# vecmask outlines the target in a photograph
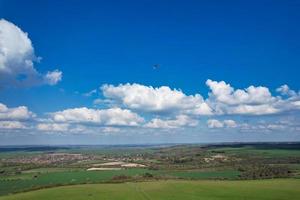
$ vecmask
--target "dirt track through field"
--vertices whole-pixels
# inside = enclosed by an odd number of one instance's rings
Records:
[[[152,199],[139,185],[134,183],[132,184],[133,183],[128,183],[128,185],[132,188],[139,194],[140,194],[143,199],[148,200],[152,200]]]

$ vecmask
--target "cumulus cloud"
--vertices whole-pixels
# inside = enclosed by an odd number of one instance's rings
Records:
[[[206,82],[207,86],[210,88],[211,92],[209,96],[218,102],[230,105],[245,104],[254,105],[258,104],[262,104],[270,102],[274,102],[276,99],[272,97],[271,93],[268,88],[260,86],[258,87],[250,86],[244,90],[240,89],[234,90],[235,89],[229,85],[231,84],[227,84],[223,81],[218,82],[208,79]]]
[[[294,132],[299,129],[299,125],[292,124],[288,126],[281,123],[273,123],[265,124],[261,123],[253,125],[236,121],[229,119],[219,120],[226,117],[236,119],[234,115],[263,115],[259,117],[266,117],[265,115],[293,113],[300,110],[300,93],[292,90],[286,85],[280,86],[276,91],[281,94],[277,96],[273,96],[267,87],[259,86],[250,86],[244,89],[234,89],[231,85],[221,81],[217,81],[207,80],[206,83],[210,90],[207,98],[205,99],[199,94],[187,95],[180,90],[170,88],[166,86],[156,87],[146,86],[139,84],[121,84],[117,86],[109,85],[103,85],[101,88],[104,97],[94,100],[94,106],[99,105],[102,109],[93,109],[84,107],[67,109],[55,112],[49,113],[47,119],[36,118],[34,113],[24,106],[9,108],[5,105],[0,103],[0,129],[19,129],[27,127],[25,121],[31,119],[34,128],[39,131],[49,132],[91,133],[95,132],[99,133],[120,132],[120,126],[140,128],[140,130],[149,128],[172,129],[198,126],[201,117],[218,118],[207,120],[207,127],[212,129],[217,128],[233,128],[242,131],[275,131],[287,129],[287,127],[293,127]],[[95,94],[95,89],[86,94]],[[103,110],[103,104],[107,108]]]
[[[97,91],[98,90],[94,89],[88,92],[83,94],[83,96],[89,97],[97,93]]]
[[[15,129],[27,129],[26,122],[27,121],[34,118],[35,116],[35,114],[29,110],[26,106],[21,106],[12,108],[8,108],[5,104],[0,103],[0,129],[12,130]]]
[[[150,86],[146,86],[138,84],[121,84],[117,86],[109,85],[103,85],[101,88],[105,97],[120,103],[124,106],[133,109],[146,112],[159,113],[171,113],[178,112],[183,114],[190,113],[188,114],[208,115],[212,114],[211,109],[203,99],[201,95],[197,94],[188,96],[183,93],[182,91],[163,86],[155,88]]]
[[[233,120],[224,120],[223,122],[226,127],[233,128],[237,127],[237,123]]]
[[[44,80],[46,84],[52,85],[56,85],[58,82],[62,80],[62,72],[56,69],[57,70],[51,71],[53,72],[49,71],[48,71],[46,75],[44,76]]]
[[[276,91],[283,95],[284,95],[288,96],[293,97],[297,96],[297,93],[293,90],[290,89],[288,85],[285,84],[276,89]]]
[[[238,123],[236,121],[228,119],[226,120],[208,119],[207,124],[208,128],[213,129],[217,129],[226,128],[232,130],[233,128],[237,131],[242,132],[263,133],[280,132],[284,131],[285,132],[296,132],[299,130],[300,124],[297,119],[292,119],[288,121],[277,120],[271,119],[273,120],[266,120],[268,121],[262,120],[255,121],[244,123],[246,122],[240,123],[242,122]]]
[[[0,68],[1,72],[5,72],[8,74],[19,72],[19,73],[26,72],[34,73],[36,72],[33,66],[33,61],[37,58],[34,54],[34,50],[30,39],[28,38],[28,34],[24,32],[19,28],[13,24],[1,18],[0,23],[0,63]]]
[[[162,114],[172,114],[178,115],[182,114],[189,115],[229,115],[233,114],[240,115],[264,115],[273,114],[295,109],[300,109],[300,95],[291,89],[285,84],[276,90],[282,94],[286,95],[290,98],[284,98],[280,96],[273,96],[267,87],[259,86],[250,86],[245,89],[235,89],[229,84],[223,81],[213,81],[209,79],[205,82],[210,90],[208,99],[204,99],[200,94],[190,95],[184,94],[181,90],[171,89],[166,86],[162,86],[156,88],[139,84],[121,84],[117,86],[111,85],[103,85],[101,88],[105,99],[95,100],[95,103],[100,104],[106,101],[114,102],[115,104],[119,104],[127,108],[143,112]]]
[[[99,99],[95,99],[93,102],[94,105],[107,105],[112,107],[113,106],[116,104],[113,100],[109,99],[105,99],[97,98]]]
[[[0,121],[0,129],[25,129],[27,128],[25,124],[21,122],[17,121]]]
[[[25,106],[21,106],[13,108],[9,108],[4,104],[0,103],[0,120],[27,120],[35,116],[35,114],[28,110],[29,109]]]
[[[108,126],[101,127],[97,126],[93,126],[86,124],[82,124],[64,123],[49,122],[45,123],[40,123],[36,125],[35,129],[42,132],[51,133],[55,133],[74,134],[105,134],[105,135],[109,134],[113,134],[121,131],[121,129],[116,127]]]
[[[115,133],[120,132],[120,128],[112,127],[103,127],[101,131],[101,132],[106,133]]]
[[[205,84],[211,89],[206,100],[199,94],[187,95],[180,90],[170,88],[166,86],[156,87],[156,88],[139,84],[121,84],[117,86],[104,84],[101,88],[103,93],[104,99],[96,99],[93,104],[102,104],[107,102],[111,105],[118,105],[141,112],[154,114],[187,115],[201,116],[206,115],[268,115],[288,111],[300,109],[300,94],[290,89],[286,84],[277,89],[277,92],[285,96],[273,96],[269,89],[263,86],[254,86],[252,85],[244,89],[235,89],[229,84],[223,81],[215,81],[208,79]]]
[[[280,109],[276,108],[272,105],[268,104],[258,105],[246,105],[242,104],[234,107],[225,107],[226,110],[223,111],[228,114],[240,114],[257,115],[261,115],[272,114],[280,112]]]
[[[253,132],[257,133],[259,132],[264,133],[268,133],[276,131],[283,131],[287,132],[292,131],[296,131],[296,130],[299,126],[289,125],[283,124],[276,122],[278,123],[256,123],[252,124],[248,123],[243,123],[238,126],[239,130],[242,132]]]
[[[207,122],[207,126],[210,128],[233,128],[237,127],[237,123],[233,120],[225,120],[221,121],[216,119],[209,119]]]
[[[145,127],[150,128],[161,128],[168,129],[184,127],[193,127],[198,125],[198,121],[193,119],[188,116],[184,115],[180,115],[173,119],[167,119],[165,120],[157,118],[152,119],[151,121],[146,124],[145,123]]]
[[[207,122],[207,126],[210,128],[223,128],[224,126],[224,125],[221,121],[214,119],[209,119]]]
[[[35,55],[33,45],[26,32],[24,32],[18,27],[12,23],[1,18],[0,23],[0,83],[3,87],[18,86],[30,86],[35,85],[46,84],[53,85],[60,81],[62,77],[62,72],[56,70],[52,72],[49,72],[45,75],[38,72],[34,66],[34,63],[39,61],[41,59]]]
[[[64,111],[55,112],[51,114],[52,118],[55,122],[76,123],[88,123],[106,126],[136,126],[145,121],[144,120],[144,119],[137,114],[132,112],[132,111],[125,109],[116,108],[104,109],[91,109],[84,107],[80,107],[82,108],[77,108],[62,110]]]
[[[228,84],[223,81],[217,82],[209,79],[205,82],[211,91],[209,94],[209,98],[207,101],[210,107],[214,110],[214,114],[222,115],[223,114],[235,114],[258,115],[262,115],[279,113],[285,111],[299,109],[300,107],[297,106],[298,103],[295,92],[289,89],[287,85],[281,87],[276,90],[282,93],[292,95],[293,98],[284,99],[280,96],[272,96],[272,95],[268,88],[261,86],[256,87],[254,86],[250,86],[245,89],[235,89]]]
[[[36,127],[37,129],[38,130],[43,131],[60,132],[68,131],[69,129],[69,124],[57,123],[39,123],[39,125],[38,123]]]

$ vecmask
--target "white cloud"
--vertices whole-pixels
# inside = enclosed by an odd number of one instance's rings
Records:
[[[103,127],[101,131],[101,132],[106,133],[115,133],[120,132],[120,128],[112,127]]]
[[[64,132],[69,130],[69,124],[57,123],[39,123],[39,125],[38,123],[36,127],[38,131],[39,130],[42,131],[57,132]]]
[[[176,112],[186,114],[208,115],[212,114],[211,109],[203,99],[201,95],[197,94],[188,96],[183,93],[182,91],[174,89],[173,90],[166,86],[163,86],[155,88],[138,84],[121,84],[117,86],[109,85],[103,85],[101,88],[105,97],[120,103],[128,108],[146,112],[159,113],[172,113]]]
[[[93,102],[94,105],[102,105],[105,104],[103,105],[114,106],[115,104],[115,102],[113,100],[109,99],[105,99],[97,98],[99,99],[95,99]]]
[[[0,23],[0,68],[1,72],[6,72],[7,74],[11,74],[16,72],[21,73],[28,72],[33,73],[37,73],[33,67],[33,62],[36,57],[34,54],[34,50],[31,42],[29,38],[28,39],[28,34],[24,32],[19,28],[13,24],[1,18]]]
[[[227,121],[227,125],[225,125],[227,120],[222,121],[220,122],[224,124],[224,128],[225,127],[231,128],[229,127],[235,128],[241,132],[245,132],[262,133],[281,132],[283,131],[286,132],[296,132],[297,130],[300,126],[299,120],[297,119],[289,119],[288,121],[284,120],[277,120],[273,118],[272,120],[263,120],[255,121],[244,123],[236,123],[234,120],[234,123],[230,122],[229,124]]]
[[[218,82],[208,79],[206,82],[207,86],[213,91],[209,94],[210,98],[211,98],[221,103],[228,104],[228,105],[249,104],[261,104],[273,102],[277,99],[273,97],[272,97],[271,93],[268,88],[260,86],[258,87],[250,86],[244,90],[240,89],[234,90],[235,89],[229,85],[231,84],[227,84],[223,81]]]
[[[30,127],[27,127],[25,121],[32,119],[36,116],[35,115],[33,112],[29,111],[27,107],[23,106],[16,107],[12,108],[8,108],[5,104],[0,103],[0,129],[7,129],[5,130],[12,129],[27,129]]]
[[[198,125],[198,121],[191,118],[185,115],[180,115],[173,119],[169,119],[165,120],[157,118],[152,119],[151,121],[146,124],[145,123],[145,127],[150,128],[163,128],[167,129],[185,127],[193,127]]]
[[[293,97],[283,100],[281,96],[272,96],[272,95],[268,88],[260,86],[256,87],[254,86],[250,86],[245,89],[238,89],[236,90],[228,84],[223,81],[218,82],[208,79],[206,82],[207,86],[212,90],[209,94],[209,98],[207,101],[210,107],[214,110],[214,114],[220,115],[229,114],[235,114],[258,115],[262,115],[280,113],[280,112],[298,109],[300,108],[299,106],[297,106],[299,98],[294,91],[290,90],[287,85],[279,87],[277,91],[283,94],[288,94]]]
[[[284,125],[278,124],[270,124],[266,126],[267,129],[276,130],[284,130],[286,127]]]
[[[89,109],[85,107],[80,107],[82,108],[77,108],[62,110],[64,111],[55,112],[51,114],[52,118],[55,122],[84,123],[88,123],[106,126],[136,126],[143,122],[145,120],[142,118],[137,114],[132,112],[132,111],[125,109],[116,108],[104,109]]]
[[[33,45],[26,32],[24,32],[18,27],[12,23],[1,18],[0,23],[0,83],[6,87],[13,86],[27,86],[43,84],[44,83],[52,85],[56,84],[57,82],[61,80],[61,72],[57,71],[49,72],[44,76],[37,71],[34,66],[34,62],[37,62],[41,59],[35,55]]]
[[[207,122],[207,126],[210,128],[223,128],[224,126],[223,122],[220,121],[215,119],[209,119]]]
[[[5,105],[1,103],[0,104],[0,120],[26,120],[31,118],[35,116],[35,114],[28,110],[28,108],[24,106],[21,106],[13,108],[9,108]]]
[[[226,127],[230,128],[234,128],[238,126],[237,125],[235,121],[233,120],[224,120],[223,122],[225,126]]]
[[[288,126],[282,123],[265,123],[250,124],[237,122],[231,119],[219,120],[226,116],[236,119],[234,115],[269,115],[277,113],[288,114],[293,113],[300,110],[300,95],[285,84],[276,90],[282,95],[277,96],[273,96],[268,88],[260,86],[259,87],[251,86],[244,89],[235,89],[223,81],[218,82],[207,79],[207,84],[211,90],[206,100],[199,94],[191,95],[187,95],[180,90],[172,89],[165,86],[155,88],[138,84],[128,84],[115,86],[111,85],[104,85],[101,87],[104,98],[94,100],[94,104],[103,107],[102,103],[109,109],[93,109],[84,107],[67,109],[55,112],[49,114],[47,119],[37,118],[26,106],[21,106],[13,108],[9,108],[5,105],[0,103],[0,128],[5,129],[20,129],[26,127],[27,130],[34,128],[39,131],[50,132],[91,133],[109,133],[118,132],[121,130],[119,126],[128,126],[137,128],[144,130],[151,128],[170,129],[192,127],[198,126],[200,116],[207,115],[218,119],[209,119],[207,122],[207,128],[233,128],[242,131],[261,131],[298,130],[299,126],[294,123]],[[94,94],[95,90],[88,92]],[[145,121],[142,116],[149,120]]]
[[[291,109],[296,108],[296,109],[300,109],[300,100],[295,100],[297,101],[293,101],[290,103],[292,107]]]
[[[184,94],[181,90],[171,89],[167,86],[163,86],[155,88],[150,86],[146,86],[138,84],[121,84],[117,86],[109,85],[103,85],[101,88],[105,99],[95,100],[94,104],[101,104],[107,101],[113,102],[115,104],[119,104],[128,108],[143,112],[162,114],[166,114],[178,115],[182,114],[189,115],[244,115],[268,115],[296,109],[300,109],[300,96],[294,91],[289,89],[287,85],[281,86],[277,91],[289,96],[289,98],[285,99],[281,96],[273,96],[267,87],[259,86],[250,86],[245,89],[235,89],[223,81],[218,82],[208,79],[205,84],[210,88],[209,97],[205,100],[200,94],[190,95]]]
[[[276,89],[276,91],[280,93],[282,95],[290,96],[292,97],[297,96],[297,93],[293,90],[290,89],[288,85],[285,84]]]
[[[97,93],[97,89],[94,89],[88,92],[83,94],[83,96],[89,97]]]
[[[46,75],[45,74],[44,79],[45,83],[49,84],[50,85],[55,85],[60,81],[62,80],[62,72],[56,69],[57,70],[51,71],[53,72],[49,71],[48,71]]]
[[[25,129],[27,128],[25,124],[21,122],[17,121],[0,121],[0,129]]]
[[[273,105],[266,104],[260,105],[242,105],[244,104],[233,107],[227,107],[225,112],[228,114],[244,114],[255,115],[259,115],[272,114],[280,112],[280,109],[275,108]]]
[[[265,118],[267,117],[263,116],[261,118],[255,119],[251,118],[252,120],[247,121],[249,122],[238,122],[230,119],[224,120],[211,119],[207,121],[207,124],[208,128],[213,129],[222,129],[222,131],[225,129],[232,131],[244,132],[251,133],[266,133],[279,132],[284,133],[291,132],[296,133],[299,129],[300,125],[298,117],[291,116],[287,116],[283,117],[283,120],[277,117]]]
[[[121,131],[121,129],[116,127],[109,127],[111,126],[105,127],[107,126],[101,127],[95,126],[84,124],[86,125],[81,124],[63,123],[50,122],[46,123],[40,123],[36,125],[36,130],[48,133],[52,133],[77,134],[111,134],[116,133]]]
[[[207,122],[207,126],[210,128],[233,128],[237,127],[237,125],[235,121],[233,120],[226,120],[222,121],[215,119],[209,119]]]
[[[257,132],[265,133],[277,131],[288,131],[292,130],[292,127],[287,126],[279,123],[256,123],[252,124],[248,123],[243,123],[239,125],[239,130],[242,132],[250,132],[259,133]]]

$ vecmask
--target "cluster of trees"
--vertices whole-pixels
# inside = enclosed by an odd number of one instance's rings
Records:
[[[239,167],[239,171],[241,171],[240,179],[258,179],[277,178],[281,178],[288,177],[290,176],[292,172],[290,171],[288,167],[284,166],[280,166],[264,165],[254,165],[247,167],[241,166],[243,167]]]
[[[149,179],[154,178],[154,175],[151,173],[147,172],[145,173],[140,176],[135,176],[121,175],[117,175],[112,177],[111,181],[116,182],[123,182],[132,180],[136,180]]]
[[[115,175],[117,176],[113,176],[112,179],[114,181],[124,181],[129,180],[133,177],[125,175]]]

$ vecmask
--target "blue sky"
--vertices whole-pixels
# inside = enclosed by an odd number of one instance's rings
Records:
[[[26,71],[22,64],[15,64],[19,54],[13,54],[13,59],[7,56],[2,68],[7,69],[14,68],[13,75],[0,71],[0,101],[8,110],[3,113],[0,144],[27,143],[43,144],[70,143],[104,143],[191,142],[249,141],[286,140],[300,140],[299,107],[300,42],[299,11],[300,5],[299,1],[191,1],[42,1],[30,1],[0,0],[0,18],[5,20],[3,27],[13,27],[12,31],[19,29],[28,36],[34,50],[27,49],[31,56],[43,59],[32,58],[34,71]],[[112,108],[119,108],[136,114],[145,121],[136,121],[138,125],[105,122],[96,117],[105,118],[98,111]],[[68,109],[78,109],[86,107],[92,116],[75,122],[72,118],[64,116],[64,121],[55,119],[55,115]],[[8,116],[10,111],[24,105],[33,114],[27,117],[14,119]],[[211,113],[194,113],[198,109],[202,101],[212,109]],[[237,89],[243,89],[255,86],[254,94],[244,89],[246,97],[237,97],[238,93],[234,94]],[[30,76],[27,82],[16,83],[14,78],[19,79],[22,68],[22,75]],[[218,92],[216,88],[221,85],[223,81],[231,87]],[[177,94],[174,87],[184,94],[172,104]],[[79,133],[71,133],[70,128],[81,126]],[[99,88],[105,84],[112,84],[108,91]],[[169,93],[159,89],[164,85],[170,89]],[[235,88],[228,97],[224,95],[230,88]],[[232,120],[236,124],[227,126],[227,120]],[[207,84],[208,79],[214,80],[216,84]],[[15,121],[23,124],[14,129]],[[61,128],[56,131],[50,131],[56,125]],[[260,85],[269,90],[258,90]],[[276,92],[279,87],[286,84],[288,88],[284,87]],[[96,89],[90,96],[84,94]],[[287,132],[286,126],[295,127]],[[152,67],[156,64],[160,64],[156,70]],[[147,92],[152,94],[153,99],[147,96]],[[0,41],[8,43],[3,36]],[[2,50],[10,46],[1,45]],[[128,87],[118,85],[130,83]],[[200,94],[203,101],[195,96]],[[172,107],[166,104],[170,100]],[[187,103],[195,106],[186,107]]]

